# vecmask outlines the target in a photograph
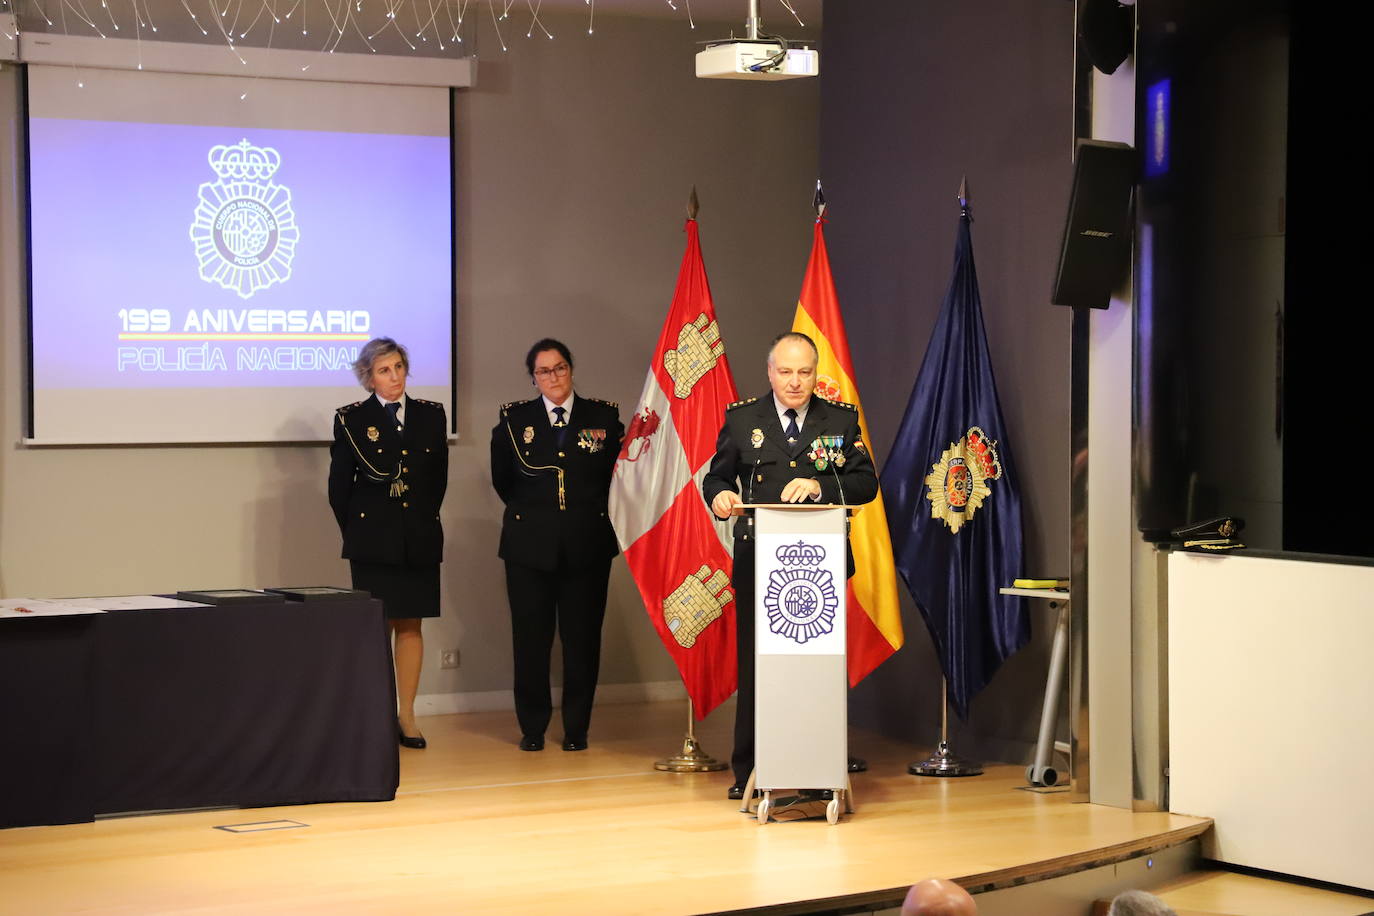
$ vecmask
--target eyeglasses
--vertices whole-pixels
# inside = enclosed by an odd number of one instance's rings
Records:
[[[546,368],[542,367],[534,370],[533,375],[540,380],[546,380],[552,377],[564,377],[570,372],[570,366],[565,362],[552,367]]]

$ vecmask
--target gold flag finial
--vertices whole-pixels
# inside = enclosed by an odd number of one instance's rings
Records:
[[[689,220],[695,220],[699,211],[699,202],[695,185],[692,186],[687,205],[687,215]]]

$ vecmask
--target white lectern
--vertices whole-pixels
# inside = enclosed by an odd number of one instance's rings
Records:
[[[826,819],[836,824],[843,801],[847,813],[853,811],[847,764],[846,553],[847,508],[839,506],[805,504],[741,506],[754,511],[755,568],[755,769],[746,787],[741,811],[747,811],[755,788],[762,792],[756,815],[760,824],[766,823],[773,808],[774,789],[831,790]]]

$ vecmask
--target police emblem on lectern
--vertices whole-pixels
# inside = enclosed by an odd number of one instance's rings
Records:
[[[189,234],[195,245],[201,279],[234,292],[245,300],[267,287],[288,281],[299,232],[291,205],[290,189],[269,181],[281,165],[281,156],[274,148],[254,146],[246,139],[233,146],[216,145],[206,157],[220,180],[199,185],[199,199]]]
[[[783,545],[774,553],[781,567],[771,571],[763,599],[763,603],[771,632],[802,644],[833,631],[839,599],[831,571],[818,568],[826,558],[826,550],[820,545],[799,540],[795,543]]]

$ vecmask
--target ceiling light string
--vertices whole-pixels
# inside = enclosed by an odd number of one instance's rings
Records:
[[[493,23],[501,46],[504,53],[509,50],[499,26],[499,21],[495,14],[495,0],[488,0]],[[506,18],[504,11],[501,18]]]
[[[189,5],[188,0],[180,0],[181,4],[190,16],[193,22],[201,31],[203,36],[208,36],[209,32],[205,28]]]
[[[55,26],[54,23],[49,17],[44,7],[36,0],[30,0],[33,6],[38,9],[39,13],[49,27]]]
[[[548,39],[552,40],[553,36],[539,18],[539,11],[542,6],[543,0],[538,0],[537,4],[535,0],[526,0],[527,6],[531,10],[532,18],[531,23],[526,35],[527,39],[532,37],[533,30],[536,25],[542,30]]]
[[[219,11],[217,6],[211,1],[211,7],[218,15],[213,17],[216,25],[225,41],[228,48],[238,60],[242,66],[246,66],[247,62],[237,48],[234,43],[232,34],[226,31],[222,20],[223,16],[227,14],[228,9],[227,5],[223,12]]]
[[[275,26],[280,20],[275,8],[268,5],[267,0],[262,0],[262,6],[270,14],[272,21],[268,27],[268,33],[266,47],[267,53],[273,49]],[[262,68],[259,68],[248,88],[240,96],[240,101],[244,101],[262,77]]]
[[[142,20],[138,13],[137,0],[129,0],[133,9],[135,26],[136,58],[137,70],[142,71],[143,67],[141,36]]]
[[[105,11],[112,27],[113,31],[117,32],[120,31],[120,27],[117,21],[114,17],[113,12],[109,5],[108,0],[101,0],[101,6]]]
[[[79,0],[76,0],[75,4],[70,0],[63,0],[63,4],[64,8],[69,9],[88,26],[95,31],[101,39],[108,37],[85,11],[84,6]]]
[[[805,24],[790,1],[791,0],[779,0],[782,6],[791,14],[800,27],[805,27]]]
[[[458,7],[458,17],[456,22],[454,21],[451,4],[441,1],[440,6],[444,11],[451,27],[451,36],[450,41],[454,43],[462,43],[461,30],[470,0],[460,0]]]

